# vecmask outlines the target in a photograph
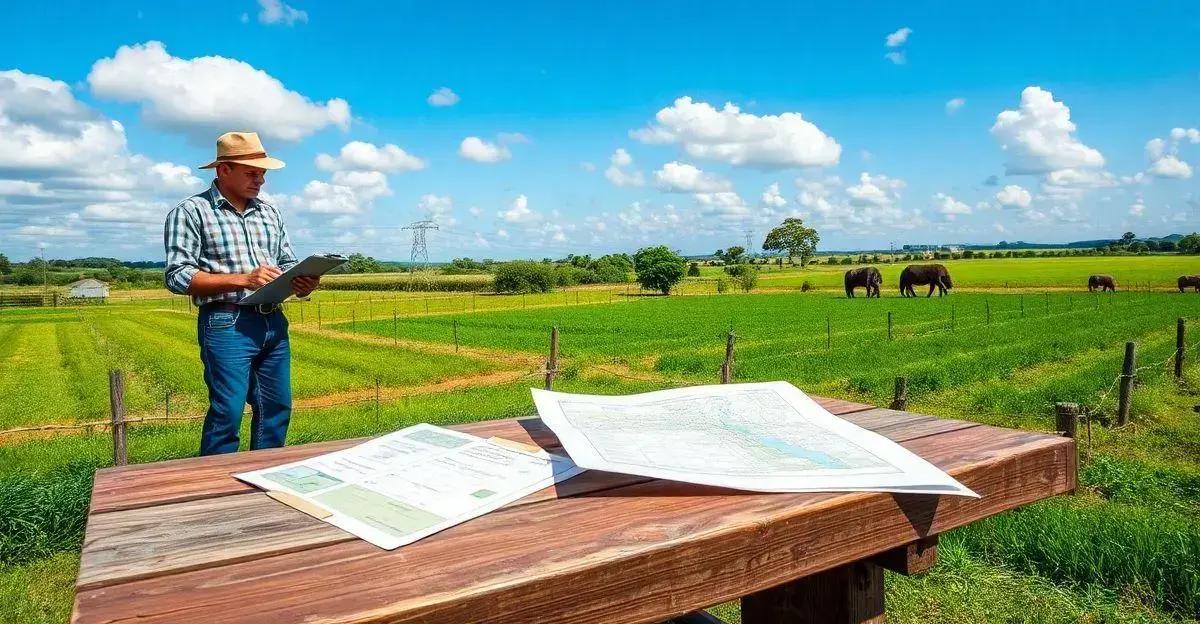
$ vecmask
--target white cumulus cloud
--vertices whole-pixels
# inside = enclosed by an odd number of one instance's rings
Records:
[[[258,18],[259,22],[265,24],[277,24],[281,23],[290,26],[297,22],[308,22],[308,13],[294,8],[278,0],[257,0],[260,7]]]
[[[1063,102],[1055,100],[1051,92],[1036,86],[1029,86],[1022,91],[1019,109],[1001,111],[991,129],[991,133],[1007,154],[1006,170],[1009,175],[1030,174],[1043,174],[1066,169],[1097,169],[1104,166],[1105,160],[1099,151],[1082,143],[1075,137],[1076,125],[1070,120],[1070,110]]]
[[[899,199],[900,192],[905,186],[905,181],[881,175],[873,176],[864,171],[860,176],[858,185],[846,187],[845,191],[850,199],[850,204],[857,206],[868,206],[889,207],[895,205]]]
[[[732,190],[732,183],[717,175],[705,172],[690,164],[675,161],[664,164],[662,168],[654,173],[655,180],[659,189],[665,192],[694,193],[712,193],[723,192]]]
[[[885,43],[886,47],[891,48],[899,47],[905,44],[912,32],[912,29],[908,27],[902,27],[897,30],[887,35],[885,39]]]
[[[948,220],[953,220],[960,215],[968,215],[972,213],[972,208],[967,204],[949,195],[939,192],[934,196],[936,208],[939,213]]]
[[[781,208],[787,206],[787,201],[780,192],[780,188],[778,183],[772,183],[764,190],[760,198],[763,205],[773,208]]]
[[[1029,191],[1018,185],[1007,185],[994,195],[1000,206],[1007,208],[1029,208],[1033,197]]]
[[[460,97],[448,87],[441,87],[432,92],[427,99],[428,104],[435,107],[448,107],[453,106],[460,101]]]
[[[482,163],[496,163],[511,158],[511,152],[505,146],[485,141],[475,136],[468,136],[460,143],[459,155],[463,158]]]
[[[397,145],[391,144],[380,146],[360,141],[353,141],[344,145],[337,156],[322,153],[316,157],[315,163],[318,168],[327,171],[356,170],[387,172],[404,172],[422,170],[426,165],[425,161],[408,153]]]
[[[528,207],[528,199],[526,195],[520,193],[513,201],[508,209],[497,214],[504,222],[513,224],[528,223],[538,220],[539,215]]]
[[[787,112],[777,115],[755,115],[742,112],[738,106],[728,102],[719,110],[704,102],[694,102],[691,97],[684,96],[677,99],[671,106],[661,109],[655,116],[655,123],[630,133],[633,138],[648,143],[678,144],[692,157],[722,161],[730,164],[766,167],[809,167],[835,165],[840,158],[841,146],[798,112]]]
[[[277,79],[245,62],[220,56],[209,56],[187,59],[171,56],[161,42],[151,41],[144,44],[121,46],[112,58],[101,59],[94,64],[87,78],[92,91],[97,97],[140,104],[143,117],[157,126],[211,139],[219,133],[233,129],[256,131],[266,137],[295,141],[331,125],[346,130],[351,122],[350,106],[344,99],[334,98],[320,104],[288,89]]]
[[[1180,147],[1184,142],[1195,144],[1200,143],[1200,129],[1175,127],[1169,132],[1169,139],[1155,138],[1148,141],[1145,147],[1147,157],[1151,164],[1147,171],[1150,175],[1162,178],[1189,179],[1193,174],[1193,168],[1178,156]]]
[[[644,185],[644,176],[642,172],[631,168],[633,161],[632,157],[624,148],[618,148],[610,158],[610,165],[605,171],[604,176],[614,185],[620,187],[635,187]]]

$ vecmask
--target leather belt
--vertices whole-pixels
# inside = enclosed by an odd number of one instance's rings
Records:
[[[261,304],[250,306],[244,306],[229,302],[214,302],[205,304],[201,308],[238,312],[245,310],[257,312],[262,315],[269,315],[282,308],[277,304]]]

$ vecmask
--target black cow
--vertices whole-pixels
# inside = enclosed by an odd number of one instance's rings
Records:
[[[874,267],[863,267],[845,271],[844,282],[847,298],[854,298],[854,290],[858,287],[865,287],[867,297],[880,297],[880,289],[882,282],[882,277],[878,269]]]
[[[931,296],[935,288],[939,289],[939,297],[944,296],[952,287],[952,282],[948,271],[943,264],[928,264],[926,265],[909,265],[904,268],[900,276],[900,292],[903,297],[916,297],[913,286],[918,285],[929,285],[929,291],[926,298]]]
[[[1093,292],[1099,288],[1102,292],[1109,291],[1115,292],[1116,288],[1115,281],[1112,276],[1106,275],[1091,275],[1088,279],[1088,288],[1089,292]]]
[[[1178,277],[1178,286],[1180,293],[1184,292],[1186,288],[1194,288],[1196,292],[1200,292],[1200,275],[1186,275]]]

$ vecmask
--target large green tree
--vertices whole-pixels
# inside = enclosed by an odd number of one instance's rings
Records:
[[[1200,234],[1194,232],[1183,237],[1178,241],[1177,246],[1179,253],[1188,254],[1200,254]]]
[[[803,268],[814,254],[820,238],[815,229],[805,226],[800,218],[787,218],[778,226],[772,229],[767,235],[763,244],[763,251],[787,251],[789,263],[794,263],[793,258],[799,257]]]
[[[0,253],[0,275],[7,275],[11,273],[12,269],[11,262],[5,254]]]
[[[643,288],[660,291],[665,295],[669,295],[672,288],[684,277],[686,269],[686,262],[684,258],[664,245],[641,248],[634,256],[634,268],[637,280]]]

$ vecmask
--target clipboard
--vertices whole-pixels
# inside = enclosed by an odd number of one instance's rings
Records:
[[[314,254],[301,261],[267,284],[238,301],[238,305],[281,304],[292,295],[291,280],[296,277],[307,276],[321,276],[336,267],[348,261],[346,257],[335,254]]]

